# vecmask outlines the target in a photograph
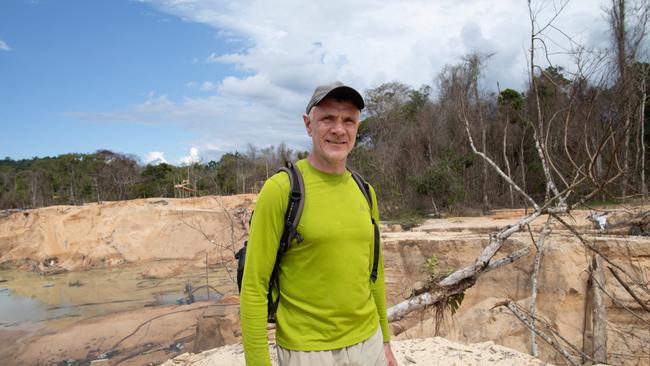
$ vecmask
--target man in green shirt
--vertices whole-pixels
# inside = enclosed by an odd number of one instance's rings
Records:
[[[317,87],[302,117],[308,134],[312,139],[312,150],[307,158],[296,163],[305,183],[304,209],[297,230],[304,240],[298,244],[295,240],[279,262],[280,299],[276,317],[276,339],[278,346],[278,357],[281,365],[398,365],[390,348],[385,295],[383,261],[380,249],[377,281],[372,282],[369,275],[373,264],[374,234],[371,216],[378,222],[376,196],[371,187],[372,213],[366,199],[346,167],[347,157],[354,145],[364,103],[360,94],[352,88],[338,82]],[[269,179],[261,190],[252,219],[241,292],[241,324],[247,365],[270,365],[266,324],[268,283],[273,269],[283,229],[290,188],[289,176],[279,172]]]

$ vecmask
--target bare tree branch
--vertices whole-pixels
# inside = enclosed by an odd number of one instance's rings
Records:
[[[613,274],[616,279],[642,308],[645,312],[650,313],[650,308],[646,304],[632,289],[626,282],[622,280],[620,276],[613,267],[609,267],[608,268],[612,274]]]
[[[580,363],[575,360],[573,356],[568,353],[557,341],[538,330],[533,324],[533,321],[523,312],[518,307],[512,300],[508,300],[495,304],[494,307],[505,306],[525,325],[537,334],[541,338],[550,345],[572,365],[575,366],[580,366]]]

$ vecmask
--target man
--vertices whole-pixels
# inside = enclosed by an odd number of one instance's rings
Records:
[[[354,145],[364,103],[360,94],[352,88],[338,82],[317,87],[302,117],[308,134],[312,139],[312,149],[307,159],[296,162],[304,181],[305,189],[304,207],[298,228],[303,241],[299,243],[294,241],[279,262],[280,299],[276,317],[276,336],[278,357],[281,365],[329,366],[334,365],[397,365],[389,343],[389,333],[386,313],[383,262],[380,250],[377,280],[373,283],[369,276],[373,261],[374,233],[367,201],[346,167],[346,160]],[[290,188],[289,176],[284,173],[278,173],[269,179],[261,190],[252,219],[241,292],[241,324],[247,365],[270,365],[267,341],[267,291],[282,233]],[[378,216],[375,192],[371,189],[373,208],[372,216],[378,223]]]

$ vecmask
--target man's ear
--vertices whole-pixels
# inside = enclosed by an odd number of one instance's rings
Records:
[[[305,127],[309,136],[311,137],[312,135],[312,124],[310,118],[307,114],[303,114],[303,119]]]

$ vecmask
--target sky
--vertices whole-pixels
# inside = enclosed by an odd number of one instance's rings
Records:
[[[486,67],[483,89],[525,88],[530,31],[529,15],[526,0],[335,0],[316,2],[301,0],[1,0],[0,11],[0,156],[15,159],[48,156],[74,152],[88,153],[103,149],[134,155],[143,163],[163,160],[172,164],[216,160],[226,152],[245,151],[249,144],[262,147],[284,143],[295,149],[310,150],[310,143],[302,122],[302,114],[315,86],[339,80],[362,91],[396,80],[418,89],[423,84],[435,86],[437,76],[445,65],[459,63],[464,55],[474,51],[493,54]],[[607,47],[609,36],[602,0],[573,0],[564,9],[554,24],[578,43],[591,47]],[[551,28],[547,36],[553,64],[568,65],[572,61],[562,52],[572,47],[562,35]],[[539,24],[549,20],[560,1],[532,1]]]

